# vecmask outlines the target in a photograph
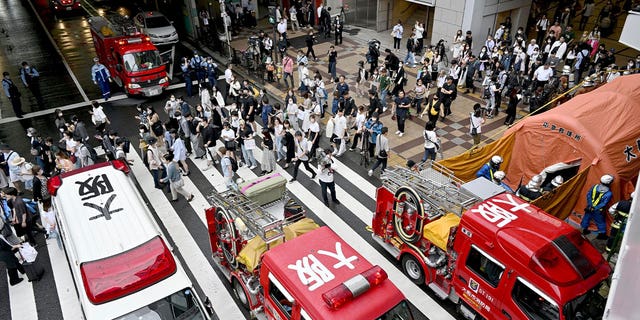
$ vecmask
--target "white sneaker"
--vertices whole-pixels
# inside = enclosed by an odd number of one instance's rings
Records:
[[[394,133],[397,135],[399,135],[401,132],[399,130]]]
[[[369,170],[368,172],[368,176],[372,176],[373,174],[373,170]]]
[[[405,134],[402,132],[400,132],[399,135],[401,137]]]
[[[252,166],[248,168],[251,170],[252,170],[258,167],[255,165]]]

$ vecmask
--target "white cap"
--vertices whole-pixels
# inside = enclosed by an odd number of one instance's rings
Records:
[[[495,164],[501,164],[503,162],[503,158],[502,157],[498,155],[494,155],[491,159],[491,163],[492,162]]]
[[[564,178],[561,176],[559,175],[555,177],[554,178],[551,183],[553,186],[557,187],[561,185],[564,181]]]
[[[609,174],[606,174],[601,177],[600,182],[605,185],[609,185],[613,182],[614,178],[613,176]]]
[[[494,173],[494,179],[500,180],[500,181],[504,179],[506,175],[504,171],[498,171]]]

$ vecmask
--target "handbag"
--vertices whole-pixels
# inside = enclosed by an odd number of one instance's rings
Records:
[[[184,185],[184,180],[182,179],[179,180],[170,182],[172,186],[173,185],[176,188],[182,188]]]
[[[24,242],[19,249],[20,254],[24,260],[28,263],[32,263],[36,260],[38,253],[28,242]]]
[[[244,140],[244,146],[246,150],[254,150],[256,148],[256,144],[255,139],[248,139]]]

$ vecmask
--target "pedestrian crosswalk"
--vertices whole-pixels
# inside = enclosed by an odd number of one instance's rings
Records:
[[[226,190],[219,167],[207,168],[207,159],[188,159],[191,175],[184,177],[185,189],[195,195],[194,200],[189,203],[182,198],[177,202],[170,202],[170,195],[153,187],[153,178],[144,166],[138,150],[132,151],[128,156],[133,161],[132,172],[146,201],[173,246],[175,252],[200,294],[209,298],[218,319],[237,319],[248,318],[249,314],[233,299],[231,289],[225,278],[214,265],[210,249],[205,214],[205,209],[209,207],[206,197],[210,192],[220,192]],[[318,180],[310,180],[310,173],[300,169],[297,182],[287,184],[288,193],[308,210],[311,217],[319,223],[328,226],[360,252],[366,259],[386,270],[390,278],[400,289],[418,312],[415,319],[455,319],[426,293],[424,288],[414,285],[400,270],[392,257],[385,254],[374,245],[366,228],[370,223],[375,205],[375,185],[340,161],[335,159],[334,166],[336,173],[336,194],[342,205],[327,207],[323,204]],[[0,319],[56,319],[45,312],[51,306],[40,306],[35,298],[35,290],[47,290],[51,298],[48,303],[59,304],[60,314],[55,316],[65,319],[84,319],[64,251],[58,248],[55,239],[49,239],[46,247],[40,246],[38,250],[45,248],[50,253],[39,262],[47,265],[47,277],[54,277],[55,286],[50,288],[24,282],[12,287],[7,285],[7,295],[0,291],[0,309],[4,298],[10,301],[10,317],[0,314]],[[244,166],[239,168],[237,175],[245,181],[258,177],[255,172]],[[291,173],[279,166],[276,171],[291,180]],[[262,159],[262,150],[254,149],[255,159]]]

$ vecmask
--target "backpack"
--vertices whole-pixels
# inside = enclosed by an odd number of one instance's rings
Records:
[[[30,199],[24,198],[22,198],[29,213],[33,216],[37,214],[38,214],[38,206],[37,202]]]
[[[237,172],[238,168],[238,164],[236,160],[234,158],[230,157],[227,158],[229,159],[231,164],[232,170],[234,173]]]
[[[124,142],[123,146],[123,150],[125,153],[129,153],[130,151],[131,142],[130,141],[127,137],[124,137],[122,138]]]
[[[93,147],[90,147],[85,144],[81,145],[88,150],[90,159],[95,163],[97,163],[98,157],[97,153]]]

